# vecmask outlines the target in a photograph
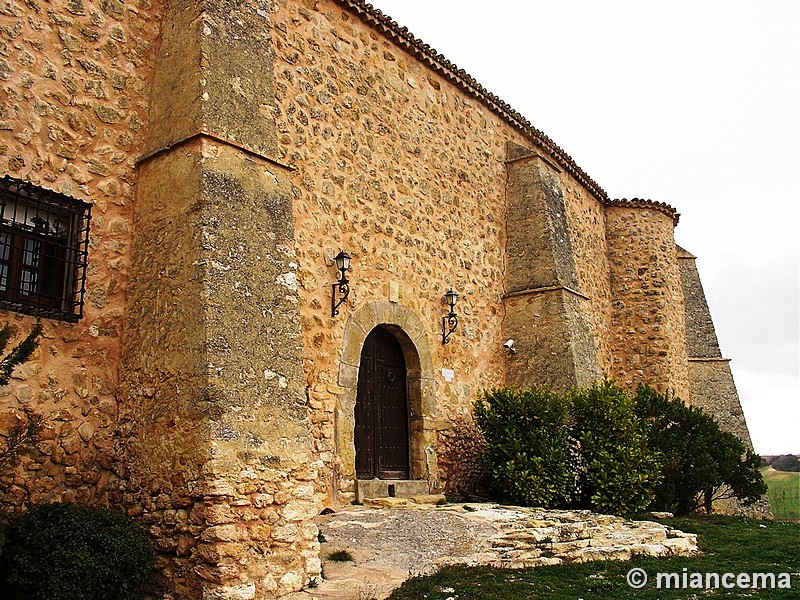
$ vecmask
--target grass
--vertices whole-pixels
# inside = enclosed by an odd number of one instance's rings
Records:
[[[768,495],[775,518],[781,520],[800,520],[800,473],[777,471],[770,467],[765,467],[760,470],[764,479],[768,486]]]
[[[432,576],[410,578],[390,596],[390,600],[555,600],[596,599],[625,600],[632,598],[647,600],[696,600],[700,598],[751,598],[783,600],[798,597],[800,578],[798,574],[798,557],[800,553],[800,524],[781,522],[757,521],[733,517],[712,517],[708,518],[674,519],[662,521],[680,530],[697,533],[703,555],[665,559],[642,558],[627,562],[598,562],[514,570],[484,567],[448,566]],[[689,573],[791,573],[791,589],[657,589],[654,582],[657,572],[682,573],[684,568]],[[627,572],[634,567],[644,569],[650,580],[644,588],[634,591],[626,582]]]

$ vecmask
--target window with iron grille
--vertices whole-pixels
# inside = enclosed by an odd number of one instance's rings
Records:
[[[0,307],[26,314],[73,322],[82,318],[91,205],[58,193],[38,187],[26,182],[6,176],[0,179]]]

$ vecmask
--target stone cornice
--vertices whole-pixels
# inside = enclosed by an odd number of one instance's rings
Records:
[[[653,209],[666,215],[672,219],[675,225],[678,223],[680,215],[675,209],[666,203],[635,198],[630,200],[624,199],[605,200],[606,206],[632,208],[642,208]]]
[[[161,147],[146,152],[142,154],[136,159],[135,163],[137,167],[150,160],[165,153],[198,139],[206,139],[235,148],[249,155],[287,170],[296,170],[296,167],[284,164],[277,160],[245,146],[241,144],[212,133],[203,130],[199,130],[182,138],[170,142]]]
[[[526,295],[534,295],[556,291],[564,291],[575,296],[588,300],[591,300],[591,298],[577,291],[565,286],[558,285],[556,286],[550,286],[517,290],[503,294],[501,298],[503,300]]]

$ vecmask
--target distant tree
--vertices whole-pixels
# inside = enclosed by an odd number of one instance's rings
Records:
[[[753,504],[765,493],[767,488],[759,471],[760,458],[747,448],[737,436],[721,430],[714,418],[697,408],[688,406],[670,392],[662,394],[648,386],[641,385],[635,393],[635,412],[646,428],[648,446],[660,454],[662,480],[656,487],[652,508],[671,511],[677,514],[688,514],[703,506],[710,513],[714,500],[736,498],[745,505]]]
[[[789,455],[782,455],[773,459],[770,464],[772,468],[778,471],[789,472],[800,472],[800,461],[797,456],[791,454]]]

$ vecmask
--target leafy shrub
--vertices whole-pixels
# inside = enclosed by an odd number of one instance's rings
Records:
[[[145,528],[114,508],[97,510],[77,505],[63,503],[35,506],[27,512],[10,516],[4,528],[4,543],[0,551],[0,597],[24,600],[64,599],[75,600],[131,600],[144,598],[153,570],[153,554]]]
[[[0,360],[0,385],[7,385],[14,368],[28,360],[38,346],[38,338],[42,331],[42,326],[38,320],[29,334]],[[0,330],[0,354],[4,351],[8,342],[14,334],[14,328],[7,323]]]
[[[483,460],[486,472],[499,498],[524,505],[586,508],[616,514],[625,514],[650,509],[686,514],[703,507],[710,512],[714,500],[736,498],[746,506],[759,500],[767,490],[758,468],[760,459],[733,434],[722,431],[714,419],[698,408],[690,407],[669,392],[662,394],[647,386],[640,386],[633,397],[611,379],[559,395],[542,386],[525,391],[500,389],[484,393],[475,404],[475,417],[488,445]]]
[[[570,442],[566,425],[567,404],[564,398],[544,387],[524,391],[497,389],[484,393],[475,404],[475,417],[488,446],[483,456],[484,467],[497,494],[505,500],[526,505],[551,506],[564,503],[573,486],[574,477],[570,452]]]
[[[626,391],[610,380],[603,380],[583,389],[574,389],[568,394],[571,400],[570,409],[573,421],[571,434],[580,442],[581,454],[587,465],[580,504],[598,511],[622,514],[644,510],[651,504],[655,496],[655,488],[660,479],[659,454],[648,447],[646,436],[634,412],[634,401]]]
[[[688,514],[703,506],[710,512],[713,500],[737,497],[745,506],[754,503],[767,491],[759,470],[760,458],[747,448],[737,436],[721,430],[714,418],[697,408],[688,406],[670,392],[662,394],[650,387],[642,385],[638,387],[635,397],[635,411],[646,429],[649,448],[661,453],[662,479],[656,487],[656,493],[652,508],[659,510],[668,510],[677,514]]]

